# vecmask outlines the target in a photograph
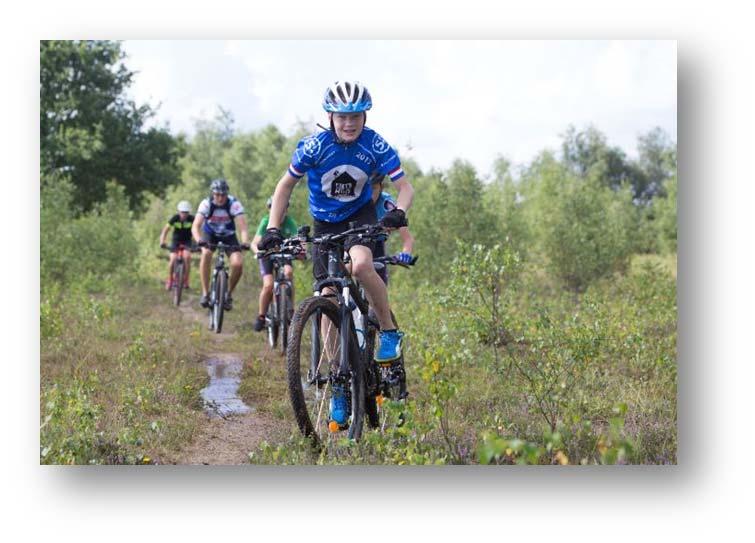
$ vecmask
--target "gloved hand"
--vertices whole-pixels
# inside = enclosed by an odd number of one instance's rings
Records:
[[[198,242],[197,241],[197,246],[200,247],[206,247],[208,246],[208,242],[203,240]]]
[[[283,236],[278,228],[268,228],[258,244],[258,248],[261,250],[268,250],[277,246],[281,244],[283,240]]]
[[[245,250],[250,250],[250,244],[248,243],[242,243],[241,246],[242,249]]]
[[[399,228],[403,227],[408,226],[408,222],[404,211],[398,208],[395,208],[386,213],[382,220],[380,222],[381,225],[387,228]]]
[[[405,264],[409,264],[412,260],[412,255],[408,253],[404,252],[402,252],[395,255],[396,260],[400,263]]]
[[[167,244],[163,243],[160,243],[160,248],[163,249],[167,249]]]

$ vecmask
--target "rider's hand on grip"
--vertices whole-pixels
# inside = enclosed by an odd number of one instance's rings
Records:
[[[381,225],[387,228],[399,228],[403,227],[408,226],[408,222],[404,211],[398,208],[395,208],[385,214],[383,218],[380,222]]]
[[[396,260],[400,263],[405,264],[411,264],[413,259],[411,254],[404,252],[402,252],[395,255]]]
[[[258,244],[258,247],[262,250],[268,250],[277,246],[280,245],[283,240],[282,234],[278,228],[268,228]]]

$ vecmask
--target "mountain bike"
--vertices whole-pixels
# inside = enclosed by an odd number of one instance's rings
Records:
[[[366,343],[364,351],[364,358],[366,370],[365,399],[365,409],[369,426],[373,428],[379,428],[382,432],[390,423],[391,415],[396,415],[395,426],[401,426],[404,422],[403,405],[408,394],[406,386],[406,378],[403,351],[400,358],[388,365],[378,364],[374,359],[374,355],[379,327],[374,311],[370,309],[369,318],[365,320],[365,329]],[[402,263],[394,256],[386,256],[373,259],[376,269],[388,265],[400,266],[407,269],[417,262],[418,257],[413,257],[409,263]],[[398,330],[398,325],[395,315],[391,312],[394,327]]]
[[[206,242],[199,244],[212,250],[218,250],[213,269],[211,279],[210,289],[208,293],[209,297],[208,318],[208,329],[221,334],[224,314],[224,307],[228,290],[229,273],[225,261],[225,256],[236,250],[248,250],[248,247],[244,245],[235,245],[227,244],[221,241],[216,243]]]
[[[286,278],[284,271],[285,265],[292,265],[294,259],[303,257],[306,253],[299,237],[293,237],[283,241],[279,249],[268,250],[257,254],[257,259],[269,258],[273,269],[273,298],[268,307],[265,317],[268,340],[271,349],[275,349],[279,342],[279,350],[281,354],[285,355],[288,342],[288,333],[294,310],[293,287],[291,281]]]
[[[198,252],[198,249],[193,248],[180,243],[175,249],[176,253],[176,257],[173,263],[170,276],[171,276],[172,288],[172,299],[175,306],[179,306],[181,299],[184,286],[184,280],[186,273],[186,264],[183,257],[183,250],[189,250],[192,252]],[[171,247],[165,247],[167,251],[172,251]]]
[[[379,225],[367,225],[348,230],[340,234],[329,234],[307,239],[328,253],[327,277],[314,283],[314,295],[301,302],[293,317],[287,351],[287,364],[288,384],[292,405],[300,431],[320,445],[325,444],[330,436],[336,437],[346,430],[348,438],[357,440],[361,437],[365,410],[366,344],[365,321],[371,321],[369,305],[362,291],[348,273],[344,260],[344,244],[347,238],[355,238],[366,241],[385,240],[386,231]],[[329,409],[334,390],[338,390],[345,395],[348,416],[344,425],[330,420]],[[379,327],[376,321],[372,326]]]

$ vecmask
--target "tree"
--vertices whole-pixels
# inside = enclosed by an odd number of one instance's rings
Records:
[[[627,158],[623,150],[608,145],[605,135],[592,126],[582,131],[578,131],[571,125],[563,135],[562,150],[562,160],[569,170],[583,179],[589,175],[595,175],[607,186],[615,190],[619,190],[626,184],[630,184],[635,199],[643,199],[648,183],[648,178],[639,166]]]
[[[638,149],[639,157],[638,164],[647,178],[647,185],[643,196],[646,201],[655,196],[665,194],[665,182],[676,175],[677,152],[676,145],[661,127],[656,127],[638,138]]]
[[[107,197],[106,183],[111,180],[122,186],[132,208],[139,208],[145,190],[161,196],[167,187],[179,180],[178,159],[183,151],[183,140],[175,138],[164,128],[145,128],[145,123],[154,113],[148,105],[138,106],[124,94],[135,75],[124,64],[125,54],[117,41],[40,41],[40,159],[42,180],[65,175],[75,187],[74,204],[80,210],[88,210]]]
[[[502,237],[507,239],[509,243],[521,257],[525,257],[529,238],[529,234],[526,223],[521,207],[521,197],[517,190],[517,186],[511,171],[511,164],[505,157],[500,156],[495,159],[493,167],[494,176],[491,182],[485,187],[484,196],[484,204],[490,215],[496,218],[498,231]]]

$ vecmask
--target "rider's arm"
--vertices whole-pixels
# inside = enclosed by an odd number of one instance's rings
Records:
[[[170,224],[166,224],[163,229],[160,236],[160,245],[165,245],[166,241],[167,234],[171,226]]]
[[[258,246],[259,241],[261,240],[261,236],[257,233],[253,238],[252,242],[251,243],[251,248],[252,250],[256,255],[259,251]]]
[[[197,213],[194,220],[192,224],[192,234],[196,242],[198,243],[203,240],[200,231],[201,228],[204,223],[205,219],[204,215],[200,213]]]
[[[278,183],[272,199],[272,205],[268,224],[268,228],[280,228],[283,219],[285,215],[285,211],[293,189],[299,180],[287,171]]]
[[[398,192],[397,203],[397,207],[405,212],[409,210],[412,204],[414,194],[414,190],[406,175],[397,180],[392,183],[396,188]]]
[[[409,254],[412,254],[414,239],[409,231],[408,227],[403,227],[398,229],[399,234],[402,240],[402,252]]]
[[[235,219],[236,220],[238,228],[240,232],[241,240],[242,244],[248,244],[249,240],[248,232],[248,228],[245,214],[237,215]]]

